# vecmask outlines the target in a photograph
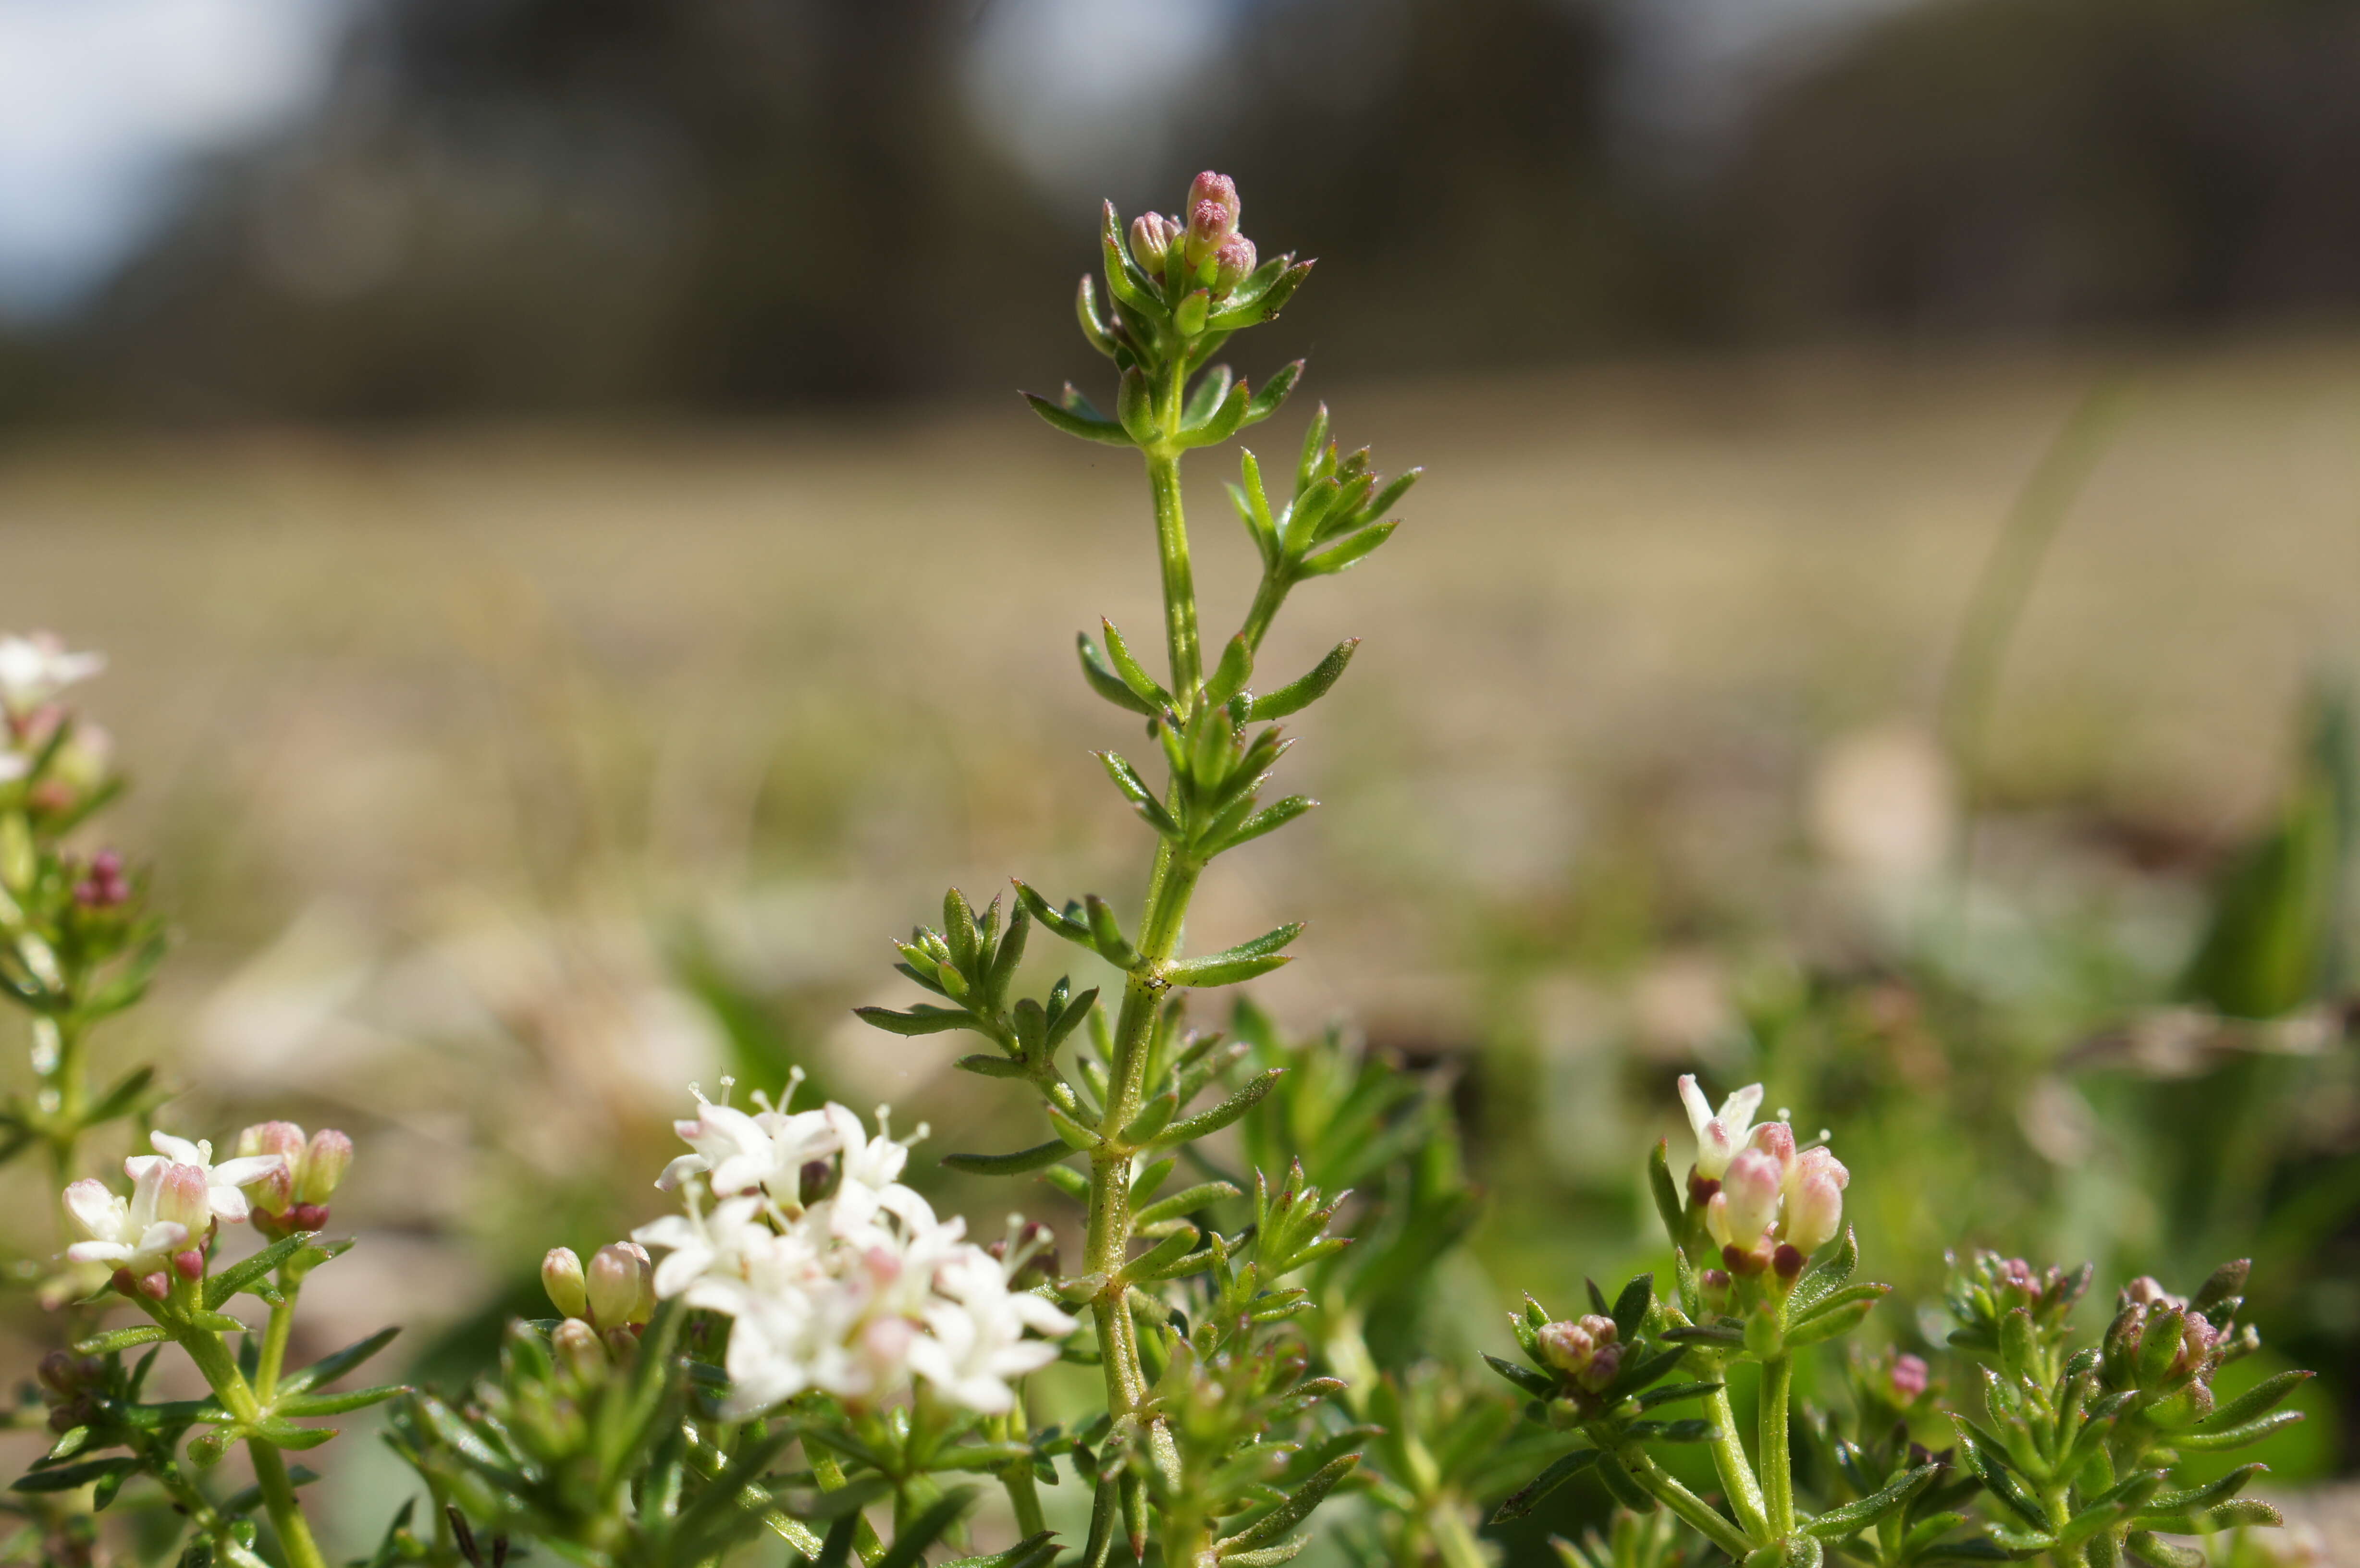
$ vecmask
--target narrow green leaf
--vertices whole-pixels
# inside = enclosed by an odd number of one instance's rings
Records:
[[[1101,697],[1118,706],[1152,717],[1159,711],[1154,703],[1132,691],[1113,670],[1087,632],[1077,635],[1077,651],[1087,683]]]
[[[1285,1070],[1272,1069],[1249,1081],[1242,1088],[1215,1107],[1166,1127],[1153,1141],[1153,1148],[1175,1147],[1205,1137],[1236,1121],[1268,1094]]]
[[[998,1155],[958,1153],[945,1156],[940,1161],[945,1167],[970,1174],[1000,1176],[1011,1176],[1038,1171],[1068,1156],[1073,1150],[1065,1139],[1061,1138],[1020,1151]]]
[[[399,1326],[387,1328],[333,1353],[281,1379],[279,1387],[282,1394],[300,1394],[334,1381],[377,1355],[401,1332]]]
[[[204,1309],[213,1309],[281,1265],[310,1243],[314,1233],[300,1233],[283,1237],[240,1262],[210,1275],[204,1281],[202,1300]]]
[[[1031,408],[1044,422],[1067,434],[1097,443],[1125,447],[1137,444],[1120,423],[1090,418],[1072,412],[1049,398],[1027,392],[1022,395]]]
[[[1207,702],[1215,705],[1225,704],[1243,691],[1251,674],[1253,659],[1251,648],[1243,633],[1232,637],[1225,647],[1216,669],[1206,683],[1205,694]]]
[[[1321,698],[1337,683],[1360,643],[1357,637],[1340,643],[1306,674],[1273,691],[1253,697],[1250,716],[1256,721],[1274,719],[1296,713]]]
[[[1118,677],[1139,698],[1152,704],[1152,712],[1160,713],[1174,706],[1174,698],[1142,665],[1111,621],[1102,617],[1101,627],[1107,654]]]
[[[1219,365],[1204,371],[1189,392],[1182,417],[1184,430],[1203,426],[1220,408],[1230,393],[1233,383],[1233,374],[1227,365]]]
[[[1336,1486],[1359,1464],[1359,1454],[1342,1456],[1321,1468],[1283,1501],[1240,1531],[1221,1539],[1217,1544],[1217,1552],[1225,1557],[1269,1543],[1304,1521]]]
[[[904,1037],[916,1037],[978,1027],[978,1020],[965,1008],[946,1008],[922,1003],[903,1012],[873,1005],[854,1008],[855,1015],[872,1026]]]
[[[1338,573],[1363,560],[1385,543],[1399,525],[1394,522],[1382,522],[1351,534],[1341,542],[1305,559],[1300,568],[1306,575],[1328,575]]]
[[[1274,415],[1285,402],[1300,380],[1305,369],[1305,360],[1297,359],[1283,367],[1254,393],[1243,421],[1248,425],[1258,423]]]
[[[170,1337],[169,1332],[158,1325],[143,1324],[105,1332],[76,1342],[72,1349],[78,1356],[102,1356],[126,1349],[166,1340]]]
[[[1496,1373],[1535,1399],[1545,1400],[1555,1397],[1558,1391],[1557,1378],[1485,1352],[1484,1359]]]

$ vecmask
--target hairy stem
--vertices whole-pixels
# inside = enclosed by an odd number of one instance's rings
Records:
[[[841,1492],[848,1483],[836,1454],[820,1443],[807,1442],[804,1446],[817,1483],[823,1492]],[[884,1555],[884,1545],[871,1524],[864,1516],[855,1527],[854,1552],[863,1564],[874,1563]]]
[[[1736,1514],[1748,1534],[1766,1541],[1771,1535],[1761,1486],[1743,1452],[1728,1391],[1725,1386],[1706,1397],[1707,1416],[1712,1430],[1710,1445],[1718,1475]]]
[[[1185,711],[1193,704],[1202,669],[1192,567],[1183,507],[1178,454],[1164,450],[1148,453],[1147,465],[1154,503],[1174,696]]]
[[[1796,1523],[1789,1423],[1794,1366],[1791,1356],[1782,1354],[1765,1362],[1760,1399],[1758,1459],[1765,1497],[1769,1528],[1774,1538],[1783,1538],[1793,1532]]]

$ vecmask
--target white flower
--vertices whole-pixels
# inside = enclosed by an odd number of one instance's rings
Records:
[[[1765,1092],[1759,1083],[1739,1089],[1725,1099],[1717,1116],[1712,1112],[1694,1075],[1690,1074],[1678,1079],[1678,1091],[1697,1138],[1696,1174],[1705,1179],[1718,1181],[1723,1176],[1735,1154],[1746,1143],[1754,1113],[1760,1106]]]
[[[699,1282],[711,1278],[742,1280],[751,1276],[757,1265],[773,1261],[781,1237],[761,1221],[763,1200],[748,1195],[727,1199],[708,1214],[692,1207],[686,1214],[668,1215],[634,1229],[631,1239],[647,1247],[667,1249],[667,1256],[656,1266],[652,1283],[660,1300],[690,1294]],[[692,1304],[710,1304],[691,1295]]]
[[[665,1251],[651,1280],[656,1295],[727,1315],[734,1321],[725,1362],[732,1384],[724,1408],[733,1419],[758,1413],[812,1388],[869,1405],[886,1399],[922,1376],[954,1401],[981,1411],[1005,1411],[1015,1398],[1008,1382],[1056,1359],[1055,1346],[1025,1335],[1070,1334],[1076,1322],[1043,1298],[1010,1291],[1008,1267],[966,1239],[962,1219],[940,1220],[922,1195],[900,1182],[909,1145],[892,1139],[881,1107],[874,1138],[848,1108],[833,1105],[794,1116],[766,1108],[758,1116],[705,1104],[697,1122],[679,1124],[697,1152],[674,1162],[666,1180],[677,1184],[700,1172],[722,1198],[710,1213],[702,1212],[693,1185],[687,1212],[639,1227],[633,1239]],[[835,1192],[806,1209],[796,1203],[803,1164],[824,1152],[840,1155]]]
[[[27,636],[15,635],[0,636],[0,708],[19,717],[44,704],[67,687],[99,673],[105,667],[104,656],[95,653],[70,654],[53,633],[38,632]]]
[[[922,1225],[932,1225],[934,1216],[921,1196],[897,1181],[907,1163],[909,1144],[891,1139],[887,1126],[890,1111],[880,1105],[878,1112],[879,1134],[869,1138],[857,1116],[847,1107],[832,1102],[824,1108],[842,1150],[840,1178],[830,1204],[836,1236],[848,1238],[875,1225],[880,1210]],[[922,1123],[909,1142],[927,1137],[928,1128]]]
[[[945,1298],[929,1306],[923,1316],[930,1334],[912,1343],[908,1352],[911,1368],[950,1400],[982,1414],[1000,1414],[1013,1408],[1016,1395],[1007,1381],[1040,1369],[1058,1359],[1059,1349],[1051,1340],[1073,1333],[1077,1322],[1040,1295],[1009,1290],[1006,1267],[980,1247],[970,1247],[937,1274],[936,1287]],[[1028,1340],[1026,1330],[1049,1337]]]
[[[207,1179],[202,1168],[161,1160],[143,1160],[128,1201],[95,1178],[73,1181],[64,1192],[63,1204],[88,1238],[70,1246],[66,1255],[72,1262],[104,1264],[142,1279],[167,1268],[175,1255],[190,1247],[211,1221]]]
[[[801,1207],[801,1175],[804,1166],[838,1151],[836,1127],[823,1110],[792,1114],[768,1108],[753,1114],[705,1101],[700,1093],[698,1117],[674,1122],[675,1130],[694,1150],[672,1160],[658,1181],[659,1187],[671,1190],[694,1174],[705,1173],[715,1194],[727,1197],[760,1189],[790,1208]]]
[[[241,1223],[248,1217],[249,1201],[242,1187],[260,1181],[286,1167],[285,1158],[278,1153],[257,1154],[213,1163],[210,1141],[191,1142],[157,1131],[149,1138],[156,1155],[130,1157],[125,1162],[126,1172],[138,1182],[148,1170],[169,1163],[200,1170],[206,1186],[211,1217],[228,1223]]]

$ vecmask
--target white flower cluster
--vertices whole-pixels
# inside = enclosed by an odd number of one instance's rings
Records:
[[[1698,1152],[1689,1184],[1691,1201],[1704,1204],[1704,1225],[1733,1269],[1756,1273],[1775,1265],[1789,1279],[1809,1255],[1840,1235],[1848,1170],[1824,1146],[1798,1149],[1792,1127],[1783,1120],[1752,1124],[1765,1092],[1758,1083],[1733,1092],[1715,1114],[1693,1074],[1678,1080],[1678,1090],[1697,1138]]]
[[[751,1113],[699,1098],[699,1116],[675,1125],[694,1151],[672,1162],[658,1185],[683,1190],[687,1211],[639,1227],[633,1239],[664,1253],[654,1272],[655,1294],[731,1317],[728,1414],[742,1418],[814,1388],[854,1402],[877,1403],[921,1377],[943,1399],[990,1415],[1013,1408],[1010,1382],[1058,1358],[1054,1343],[1077,1324],[1045,1297],[1010,1287],[1026,1255],[1012,1244],[1002,1258],[965,1239],[963,1219],[939,1220],[923,1196],[900,1182],[909,1147],[890,1138],[883,1106],[872,1138],[854,1113],[837,1103],[799,1113],[762,1106]]]
[[[20,779],[31,769],[36,757],[50,742],[60,717],[54,702],[66,689],[102,672],[106,665],[103,654],[70,652],[54,634],[37,632],[29,635],[0,634],[0,785]],[[53,766],[75,787],[85,787],[104,772],[109,747],[105,733],[93,724],[80,724]]]

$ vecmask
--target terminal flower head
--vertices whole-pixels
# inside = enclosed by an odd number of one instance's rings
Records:
[[[1754,1116],[1765,1094],[1761,1083],[1750,1084],[1729,1094],[1716,1114],[1710,1106],[1693,1073],[1678,1079],[1679,1094],[1696,1135],[1698,1149],[1691,1183],[1721,1181],[1739,1149],[1746,1145]]]
[[[1543,1326],[1536,1334],[1541,1359],[1592,1393],[1603,1389],[1618,1373],[1622,1354],[1616,1323],[1611,1318],[1592,1312],[1576,1320],[1553,1322]]]
[[[23,721],[66,689],[102,671],[106,665],[103,654],[68,652],[60,639],[47,631],[28,635],[0,635],[0,707],[11,720]]]

